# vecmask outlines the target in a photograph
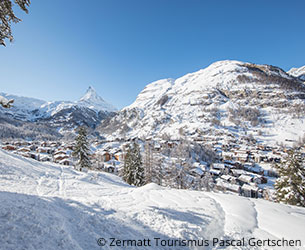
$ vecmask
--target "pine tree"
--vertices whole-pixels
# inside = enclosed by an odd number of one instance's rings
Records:
[[[76,138],[76,144],[74,148],[73,155],[73,156],[77,158],[78,162],[76,163],[79,168],[81,172],[82,168],[91,168],[92,165],[90,160],[89,157],[90,150],[89,148],[89,144],[87,136],[87,131],[85,127],[80,127],[77,131],[78,134]]]
[[[28,13],[28,9],[27,9],[30,4],[30,0],[13,0],[15,1],[7,0],[1,0],[0,3],[0,45],[4,45],[5,47],[5,39],[9,39],[12,43],[13,37],[11,29],[11,24],[13,23],[17,23],[21,21],[21,19],[17,18],[13,12],[13,8],[14,2],[25,12]]]
[[[276,181],[275,185],[276,193],[276,199],[278,202],[282,202],[287,204],[301,206],[305,207],[305,166],[304,161],[301,156],[294,150],[292,150],[280,165],[276,165],[279,172],[280,177]]]
[[[142,165],[142,159],[139,146],[137,143],[133,143],[128,149],[126,154],[125,157],[124,165],[122,175],[123,180],[129,184],[132,185],[138,186],[142,186],[144,183],[144,169]]]

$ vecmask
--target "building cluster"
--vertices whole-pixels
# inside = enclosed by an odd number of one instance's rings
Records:
[[[16,141],[12,142],[6,142],[2,143],[2,149],[27,158],[31,158],[38,161],[47,162],[52,162],[60,164],[69,166],[73,166],[73,156],[72,158],[73,144],[71,143],[58,142],[52,141],[54,142],[46,141]]]
[[[209,144],[211,150],[214,151],[217,158],[213,163],[209,163],[194,159],[189,174],[195,178],[204,178],[208,173],[213,181],[215,189],[225,191],[233,192],[247,197],[271,199],[274,181],[279,176],[274,166],[280,163],[287,154],[288,149],[281,147],[259,144],[249,141],[242,142],[235,139],[228,139],[224,140],[220,137],[214,137],[207,141],[194,140],[195,143],[205,145]],[[36,141],[30,142],[24,141],[2,142],[2,149],[9,151],[22,156],[45,162],[47,161],[69,166],[74,166],[76,161],[72,155],[74,143],[68,143],[56,141],[52,142],[42,142]],[[91,142],[92,152],[90,156],[93,168],[99,170],[117,174],[123,165],[126,148],[131,141],[97,141]],[[167,150],[173,150],[178,147],[181,142],[178,140],[155,140],[150,139],[145,141],[137,140],[142,146],[143,154],[145,158],[145,145],[150,144],[154,153],[154,157],[158,157],[163,154]],[[305,158],[305,149],[304,146],[298,149]]]

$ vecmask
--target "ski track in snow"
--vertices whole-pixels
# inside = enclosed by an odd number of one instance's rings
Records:
[[[119,239],[141,239],[158,237],[162,239],[210,239],[214,238],[233,239],[256,237],[260,239],[268,237],[272,239],[279,239],[283,237],[290,239],[301,239],[305,244],[305,238],[302,232],[305,225],[305,209],[225,194],[171,189],[152,184],[139,188],[131,187],[121,181],[119,177],[105,173],[92,172],[86,173],[74,171],[71,167],[48,163],[41,163],[0,151],[0,249],[47,249],[121,249],[123,248],[106,246],[101,248],[97,245],[96,240],[101,237],[108,239],[112,237]],[[154,247],[127,247],[123,249],[265,249],[250,247],[223,247],[219,246],[211,247]],[[294,228],[297,233],[290,233]],[[305,249],[305,248],[290,248],[294,249]]]

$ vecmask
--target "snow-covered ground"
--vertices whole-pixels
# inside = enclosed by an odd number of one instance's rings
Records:
[[[305,209],[273,203],[262,200],[251,199],[225,194],[183,190],[169,189],[152,184],[139,188],[135,188],[123,183],[119,177],[107,173],[91,172],[87,173],[74,171],[72,168],[49,163],[43,163],[13,155],[0,150],[0,249],[134,249],[286,249],[305,249]],[[249,246],[247,239],[255,237],[257,241],[267,239],[274,240],[300,240],[303,247],[276,247]],[[209,246],[196,247],[175,246],[177,247],[161,246],[162,243],[178,240],[209,240]],[[246,246],[235,246],[227,247],[217,244],[213,245],[213,241],[224,239],[235,244],[242,238],[246,238]],[[151,247],[140,246],[124,247],[118,245],[127,244],[126,240],[136,240],[138,244],[148,244],[149,238]],[[98,246],[97,241],[101,237],[107,241],[104,247]],[[110,247],[111,239],[115,237],[117,246]],[[156,238],[160,238],[158,247]]]

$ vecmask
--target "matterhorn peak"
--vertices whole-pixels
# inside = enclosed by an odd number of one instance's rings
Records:
[[[103,98],[98,95],[95,89],[91,86],[89,86],[84,96],[80,98],[80,100],[76,103],[79,105],[87,107],[93,109],[97,111],[104,111],[115,112],[117,109],[113,106],[112,105],[107,103]]]
[[[103,100],[101,97],[99,97],[95,89],[91,86],[89,86],[85,94],[80,100],[81,101],[83,101],[95,99],[99,99],[99,98]]]

